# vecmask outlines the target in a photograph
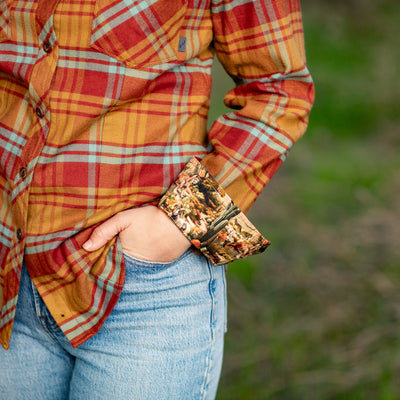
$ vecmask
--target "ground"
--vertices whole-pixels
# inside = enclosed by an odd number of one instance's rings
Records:
[[[249,217],[273,244],[265,253],[230,265],[228,269],[229,324],[221,383],[217,400],[400,400],[400,223],[400,115],[399,111],[400,83],[397,74],[400,58],[397,29],[400,13],[397,0],[375,2],[371,0],[331,1],[303,0],[303,9],[308,63],[316,85],[316,102],[310,118],[310,127],[306,134],[294,147],[288,159],[265,189],[250,212]],[[212,107],[214,116],[223,111],[218,104],[227,83],[219,77],[221,71],[217,71],[219,84],[214,93]]]

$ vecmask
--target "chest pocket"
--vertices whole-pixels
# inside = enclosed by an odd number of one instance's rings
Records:
[[[182,36],[181,30],[187,6],[187,0],[96,0],[93,20],[92,24],[91,47],[116,59],[133,68],[145,67],[175,60],[184,56],[184,46],[185,40]]]
[[[4,41],[9,39],[11,35],[10,14],[11,7],[14,2],[14,0],[2,0],[0,6],[0,42]]]

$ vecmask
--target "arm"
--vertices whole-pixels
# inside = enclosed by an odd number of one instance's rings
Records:
[[[295,141],[301,137],[305,130],[314,95],[311,77],[306,67],[301,16],[299,0],[263,0],[243,1],[235,0],[219,2],[213,0],[212,15],[215,48],[217,56],[226,70],[238,85],[225,96],[225,104],[235,110],[218,118],[207,134],[214,150],[201,161],[202,169],[196,164],[190,164],[159,203],[162,210],[154,208],[153,215],[163,226],[170,225],[171,231],[166,239],[183,245],[171,246],[163,258],[174,259],[192,243],[215,263],[222,263],[264,250],[268,244],[243,214],[249,209],[263,188],[281,164]],[[154,253],[155,234],[153,225],[148,224],[139,214],[148,212],[154,207],[123,211],[124,219],[117,215],[96,229],[91,237],[94,247],[84,246],[88,250],[95,250],[120,231],[124,247],[130,254],[149,259],[160,261]],[[123,242],[136,235],[135,230],[149,241],[145,252]],[[232,200],[243,212],[232,216],[228,225],[225,214]],[[220,254],[221,250],[235,253],[229,260]],[[200,191],[197,184],[206,176],[206,182]],[[184,181],[194,183],[190,188]],[[164,210],[170,219],[161,214]],[[134,222],[137,217],[141,223]],[[217,233],[216,227],[222,228]],[[196,210],[205,211],[199,214]]]

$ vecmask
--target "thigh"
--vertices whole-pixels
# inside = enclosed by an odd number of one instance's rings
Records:
[[[72,358],[51,338],[51,333],[46,331],[45,325],[49,322],[55,324],[46,312],[37,292],[33,289],[31,280],[24,266],[22,274],[17,308],[9,350],[0,349],[0,397],[8,400],[68,399],[69,385],[74,362]]]
[[[214,399],[217,388],[222,361],[226,303],[225,290],[225,275],[223,267],[213,267],[204,257],[193,254],[189,251],[176,261],[167,265],[145,262],[125,255],[126,267],[126,282],[121,296],[115,308],[103,325],[98,334],[77,348],[75,369],[71,384],[71,399],[169,399]]]

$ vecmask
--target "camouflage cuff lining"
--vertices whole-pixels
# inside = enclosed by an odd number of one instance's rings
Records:
[[[158,206],[169,216],[196,248],[200,250],[214,265],[220,265],[264,251],[270,242],[262,236],[221,187],[198,160],[193,157],[180,174],[162,198]]]

